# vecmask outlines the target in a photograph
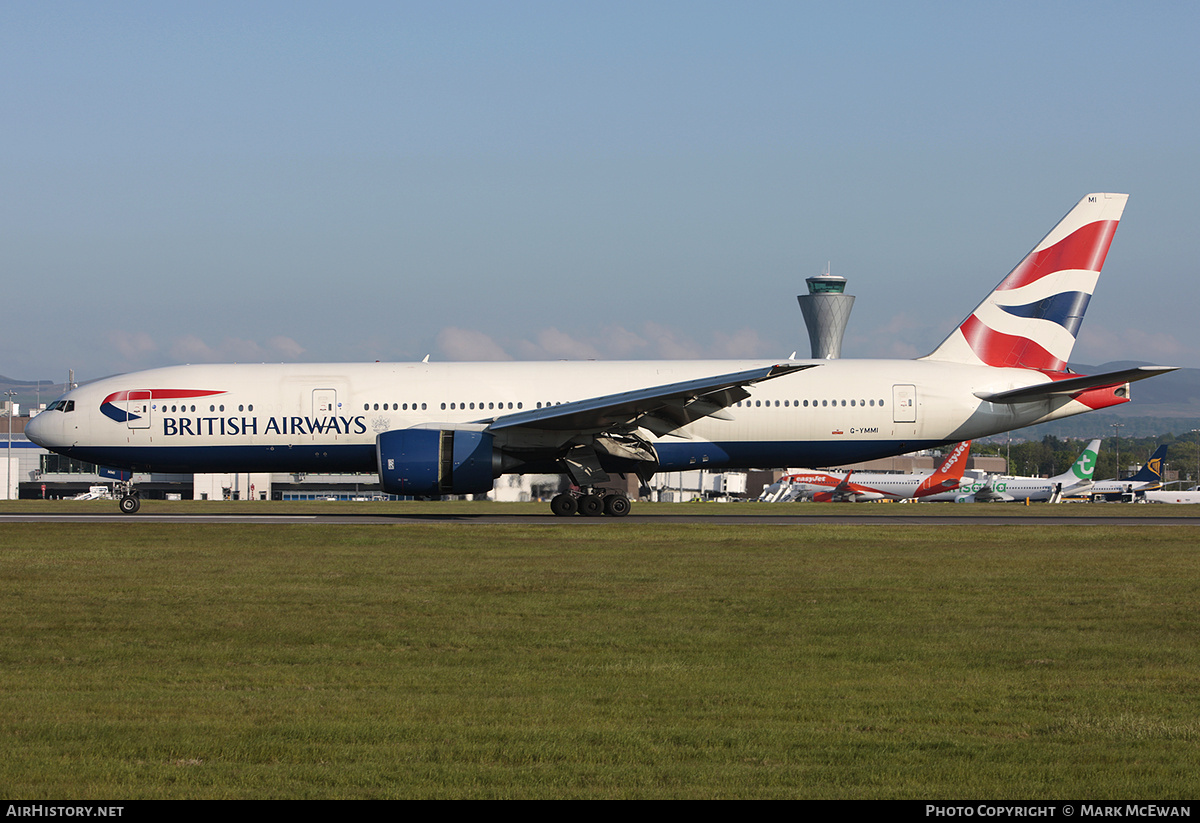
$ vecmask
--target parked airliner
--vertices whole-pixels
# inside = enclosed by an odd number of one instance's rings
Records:
[[[1087,494],[1093,484],[1092,479],[1101,445],[1100,438],[1091,441],[1068,470],[1054,477],[1046,478],[1027,476],[991,475],[985,480],[962,484],[957,492],[930,496],[924,499],[931,502],[952,500],[956,502],[968,502],[1059,501],[1061,497],[1076,494]]]
[[[44,448],[87,462],[141,472],[378,472],[383,490],[396,495],[427,496],[486,493],[502,473],[567,473],[575,486],[551,502],[553,513],[622,516],[631,508],[626,495],[600,489],[611,473],[632,472],[647,480],[654,472],[798,465],[839,465],[937,447],[1128,402],[1130,383],[1172,369],[1148,366],[1086,377],[1065,368],[1128,195],[1096,192],[1085,196],[930,355],[913,360],[704,361],[211,365],[176,366],[106,378],[69,391],[30,421],[25,433]],[[127,514],[138,510],[137,492],[127,489],[119,504]]]
[[[1088,496],[1092,497],[1103,496],[1111,500],[1119,500],[1135,492],[1161,488],[1163,463],[1168,450],[1168,445],[1164,444],[1157,447],[1145,465],[1136,473],[1127,478],[1096,481],[1088,488],[1071,492],[1069,496]]]
[[[804,470],[787,475],[779,481],[780,486],[790,486],[788,499],[810,499],[816,502],[867,502],[871,501],[921,499],[941,493],[948,493],[959,487],[970,451],[970,441],[965,441],[954,448],[932,473],[825,472],[812,470]],[[791,493],[798,490],[798,495]]]

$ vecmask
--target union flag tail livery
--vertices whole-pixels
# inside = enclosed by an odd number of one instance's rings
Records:
[[[1087,194],[927,359],[996,367],[1010,367],[1055,372],[1064,370],[1129,195],[1109,193]]]
[[[959,484],[970,440],[1130,401],[1130,383],[1172,369],[1143,366],[1084,377],[1064,370],[1126,200],[1124,194],[1088,194],[933,353],[917,360],[806,360],[449,363],[245,364],[177,366],[109,377],[72,389],[27,423],[25,432],[32,442],[74,459],[133,472],[260,473],[258,489],[268,488],[272,473],[377,473],[380,490],[395,496],[486,495],[502,474],[560,473],[572,483],[550,503],[555,515],[622,516],[630,511],[630,498],[606,487],[613,474],[633,474],[644,480],[659,472],[787,466],[835,466],[959,444],[933,476],[819,475],[808,485],[833,499],[877,499],[918,495],[924,499]],[[131,514],[141,506],[132,485],[125,486],[120,509]]]

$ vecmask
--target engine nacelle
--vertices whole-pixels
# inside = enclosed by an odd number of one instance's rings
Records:
[[[409,496],[438,496],[448,494],[476,494],[491,491],[496,477],[493,440],[493,434],[476,431],[423,429],[403,429],[384,432],[377,436],[377,456],[381,486],[389,494]]]

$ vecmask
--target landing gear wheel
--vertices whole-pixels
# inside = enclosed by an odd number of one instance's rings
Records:
[[[134,514],[140,509],[140,498],[135,495],[124,495],[119,502],[119,509],[124,514]]]
[[[624,517],[631,511],[631,503],[628,497],[623,494],[613,494],[604,497],[604,513],[609,516],[616,517]]]
[[[568,517],[574,515],[578,509],[578,505],[575,498],[569,494],[559,494],[554,497],[551,502],[551,509],[554,515],[562,517]]]
[[[579,513],[584,516],[591,517],[596,517],[604,515],[604,502],[599,496],[592,494],[588,494],[583,496],[579,499],[578,506]]]

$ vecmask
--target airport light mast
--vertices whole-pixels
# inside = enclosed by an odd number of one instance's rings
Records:
[[[16,390],[5,390],[4,394],[7,398],[8,432],[8,442],[6,462],[6,471],[5,500],[11,500],[11,469],[12,447],[12,433],[14,406],[14,399],[17,393]]]

